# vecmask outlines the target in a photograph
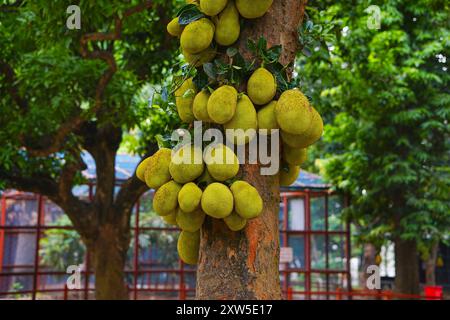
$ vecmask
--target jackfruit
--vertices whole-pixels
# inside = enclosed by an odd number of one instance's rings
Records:
[[[268,10],[272,4],[273,0],[236,0],[236,5],[238,9],[240,14],[245,18],[249,19],[258,18],[264,15]]]
[[[180,25],[178,21],[178,17],[176,17],[172,19],[167,26],[167,30],[170,35],[177,37],[181,36],[181,34],[183,30],[182,26]]]
[[[307,149],[305,148],[293,148],[287,145],[283,145],[283,158],[288,164],[293,165],[297,165],[299,166],[304,163],[307,159]]]
[[[210,94],[208,90],[204,89],[197,94],[194,99],[193,106],[193,112],[196,119],[199,120],[207,122],[211,122],[212,121],[208,114],[207,108],[207,104],[210,97]]]
[[[256,217],[260,215],[262,211],[263,207],[263,201],[257,189],[248,183],[244,181],[237,181],[232,184],[230,188],[232,192],[234,199],[235,209],[236,213],[240,215],[243,219],[251,219]]]
[[[183,50],[192,54],[196,54],[201,52],[206,49],[210,46],[214,36],[215,26],[208,18],[203,18],[192,22],[185,27],[181,35],[180,43]]]
[[[165,216],[173,213],[176,209],[178,205],[178,194],[181,189],[181,185],[180,185],[174,181],[170,181],[163,185],[155,192],[153,200],[153,207],[156,213],[161,216]]]
[[[156,189],[171,180],[171,176],[169,170],[169,166],[171,159],[171,150],[166,148],[161,148],[151,157],[147,165],[145,172],[145,181],[148,187],[151,188]]]
[[[220,14],[214,21],[216,26],[215,33],[215,40],[219,45],[226,46],[230,46],[238,40],[240,33],[240,28],[239,13],[235,6],[234,1],[230,0],[223,11]]]
[[[224,221],[230,230],[234,231],[238,231],[244,229],[246,225],[247,221],[247,220],[243,218],[235,212],[233,211],[230,215],[224,218]]]
[[[179,209],[176,216],[176,221],[178,225],[183,231],[194,232],[200,229],[203,224],[205,217],[205,213],[200,209],[198,209],[192,212],[188,213],[183,211],[184,210]]]
[[[202,210],[208,215],[214,218],[221,219],[226,217],[232,213],[233,207],[233,195],[228,187],[218,182],[214,182],[207,187],[204,191],[202,196],[201,203]]]
[[[198,231],[194,232],[182,231],[181,232],[178,239],[177,246],[177,250],[180,258],[184,263],[193,265],[197,264],[199,256],[200,236],[200,232]]]
[[[219,124],[223,124],[231,120],[234,116],[237,104],[237,92],[235,88],[228,85],[224,85],[215,90],[211,95],[208,101],[207,109],[209,116],[214,122]]]
[[[256,131],[258,128],[257,118],[257,114],[254,106],[250,99],[246,95],[242,95],[242,97],[238,100],[236,110],[234,115],[232,119],[228,122],[222,126],[226,129],[233,129],[233,131],[226,131],[228,139],[232,140],[236,145],[242,145],[247,143],[253,139],[256,135]]]
[[[291,89],[283,92],[279,99],[275,108],[275,112],[278,124],[283,131],[297,135],[304,133],[309,128],[312,118],[312,109],[307,98],[297,89]]]
[[[204,165],[202,157],[202,153],[201,149],[195,147],[189,144],[182,147],[173,153],[169,167],[169,171],[173,179],[177,182],[182,184],[193,181],[197,178],[202,174],[204,169]]]
[[[188,213],[192,212],[199,207],[201,199],[202,193],[201,189],[194,183],[191,182],[184,185],[181,189],[178,195],[178,200],[179,206],[184,212]]]
[[[190,53],[182,49],[182,53],[186,61],[191,65],[195,67],[198,67],[208,62],[212,61],[215,57],[217,53],[216,49],[212,47],[210,47],[196,54],[194,54]]]
[[[282,131],[281,132],[281,137],[283,142],[293,148],[305,148],[313,144],[320,139],[323,133],[323,121],[319,113],[312,107],[312,119],[308,128],[305,132],[299,135],[292,134]]]
[[[196,181],[197,181],[197,185],[203,190],[210,184],[214,182],[216,182],[215,181],[206,168],[203,173]]]
[[[248,81],[247,86],[247,91],[248,95],[253,102],[258,105],[264,105],[270,102],[274,98],[277,89],[277,85],[274,77],[267,69],[263,68],[259,68],[252,74]]]
[[[278,102],[274,100],[269,103],[260,109],[257,114],[258,128],[261,129],[268,129],[267,134],[271,134],[272,130],[276,129],[280,129],[276,119],[275,114],[275,107],[277,103]]]
[[[200,0],[200,11],[209,16],[215,16],[221,12],[225,7],[227,3],[228,0]]]
[[[136,175],[138,179],[144,182],[145,182],[145,171],[149,162],[150,162],[151,158],[150,156],[142,161],[141,162],[136,169]]]
[[[197,92],[195,85],[192,78],[188,78],[175,92],[176,105],[179,116],[182,121],[186,123],[192,123],[195,119],[192,109],[193,107],[193,101],[195,96]]]
[[[233,150],[222,144],[218,144],[212,147],[208,147],[205,151],[204,156],[204,162],[206,163],[208,171],[213,178],[218,181],[224,181],[232,178],[236,176],[239,170],[239,161]]]
[[[197,0],[186,0],[186,4],[196,4],[197,2]]]
[[[280,170],[279,177],[280,182],[280,186],[289,186],[293,184],[297,179],[300,173],[300,167],[292,165],[288,165],[284,164]]]
[[[175,211],[170,214],[165,216],[162,216],[162,218],[166,224],[171,225],[178,226],[178,225],[176,221],[177,212]]]

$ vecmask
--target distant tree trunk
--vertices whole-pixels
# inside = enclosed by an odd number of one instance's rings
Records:
[[[202,229],[201,235],[200,252],[197,276],[197,299],[281,299],[282,295],[279,278],[279,236],[278,225],[279,203],[279,187],[278,176],[261,176],[259,165],[243,165],[243,178],[257,188],[264,201],[264,208],[262,213],[258,218],[251,220],[242,232],[230,232],[222,221],[207,219]],[[286,64],[294,61],[298,46],[298,39],[297,28],[302,20],[306,4],[306,0],[279,0],[273,2],[272,7],[264,17],[254,20],[246,20],[246,25],[242,31],[241,36],[240,49],[244,56],[249,57],[245,44],[249,38],[256,40],[262,35],[267,39],[269,46],[282,44],[283,48],[281,63]]]
[[[426,266],[425,270],[426,280],[426,284],[432,286],[436,285],[436,280],[435,273],[436,263],[439,246],[439,242],[438,241],[432,245],[429,256],[426,262],[425,261]]]
[[[396,272],[395,283],[395,288],[396,292],[406,294],[419,294],[419,269],[417,247],[415,241],[408,240],[404,240],[397,238],[395,242],[395,268]]]

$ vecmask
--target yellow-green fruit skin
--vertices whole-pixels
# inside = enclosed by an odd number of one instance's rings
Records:
[[[297,179],[300,173],[300,167],[291,165],[287,165],[287,172],[285,167],[283,166],[280,170],[279,178],[280,182],[280,186],[289,186],[293,184]]]
[[[203,156],[201,149],[195,147],[190,145],[186,145],[173,152],[171,160],[169,167],[169,171],[173,179],[177,182],[183,184],[193,181],[197,178],[202,175],[204,169]]]
[[[201,52],[209,47],[213,39],[215,30],[215,26],[208,18],[203,18],[190,23],[186,26],[182,32],[180,41],[182,49],[192,54],[196,54]]]
[[[136,175],[138,179],[144,182],[145,182],[145,173],[147,166],[151,159],[151,157],[149,157],[141,161],[141,162],[136,169]]]
[[[224,124],[231,120],[235,114],[237,103],[237,92],[235,88],[228,85],[224,85],[215,90],[211,95],[208,101],[207,109],[209,117],[216,123],[220,124]]]
[[[195,85],[192,78],[188,78],[190,79],[185,80],[181,86],[175,91],[175,96],[177,111],[181,120],[186,123],[192,123],[195,119],[192,108],[193,108],[193,101],[195,96],[197,92]]]
[[[260,109],[259,109],[257,114],[258,128],[260,129],[264,129],[268,130],[266,134],[271,134],[272,130],[279,129],[279,127],[275,114],[275,108],[277,103],[278,102],[274,100],[269,103]]]
[[[145,174],[145,181],[148,187],[151,188],[156,189],[160,187],[171,180],[171,176],[169,170],[169,166],[171,159],[171,150],[166,148],[161,148],[150,158],[146,167]]]
[[[224,181],[232,178],[236,176],[239,170],[239,161],[236,155],[233,150],[222,144],[215,145],[217,146],[209,148],[205,151],[204,158],[209,173],[215,180],[220,181]]]
[[[278,101],[275,109],[276,119],[281,129],[286,132],[297,135],[304,133],[309,127],[311,123],[313,112],[308,100],[298,89],[291,89],[283,92]]]
[[[212,121],[208,114],[207,107],[208,101],[210,97],[210,93],[206,90],[202,90],[195,96],[193,104],[193,112],[196,119],[199,120],[206,122],[210,122]]]
[[[179,206],[181,210],[187,213],[191,213],[199,207],[202,195],[202,191],[195,183],[191,182],[184,185],[179,192],[178,197]]]
[[[277,89],[277,85],[274,77],[267,69],[263,68],[258,68],[251,76],[248,81],[247,86],[247,92],[250,98],[255,104],[260,105],[264,105],[270,102],[274,98]]]
[[[238,9],[240,14],[245,18],[250,19],[258,18],[264,15],[265,14],[272,4],[273,0],[236,0],[236,5]]]
[[[177,224],[183,231],[194,232],[200,229],[203,224],[205,217],[205,213],[200,209],[198,209],[192,212],[187,213],[179,209],[176,216],[176,220]]]
[[[190,53],[182,49],[182,53],[186,61],[191,65],[195,67],[199,67],[208,62],[212,61],[215,57],[217,53],[216,49],[212,47],[208,47],[208,48],[204,50],[199,53],[195,54]]]
[[[312,119],[310,125],[307,130],[303,133],[299,135],[292,134],[282,131],[281,132],[281,137],[283,142],[289,146],[293,148],[305,148],[313,144],[319,140],[323,133],[323,121],[319,113],[312,107]]]
[[[182,30],[183,32],[182,27],[178,22],[178,17],[175,17],[175,18],[171,20],[167,26],[167,30],[169,34],[175,37],[177,37],[181,36]]]
[[[237,181],[232,184],[230,188],[234,198],[235,210],[242,218],[247,219],[251,219],[256,217],[260,215],[262,211],[263,207],[263,201],[257,189],[252,186],[248,183],[244,181]]]
[[[233,210],[233,195],[228,187],[218,182],[214,182],[207,187],[204,191],[202,196],[201,203],[202,210],[208,215],[214,218],[222,219],[230,215]]]
[[[216,29],[215,30],[215,40],[219,45],[226,46],[230,46],[238,40],[240,33],[240,28],[239,13],[235,6],[234,1],[230,0],[227,5],[225,9],[219,15],[215,22]]]
[[[174,181],[170,181],[163,185],[155,192],[153,200],[153,207],[156,213],[161,216],[165,216],[170,214],[174,212],[178,206],[178,194],[181,189],[181,185]]]
[[[200,11],[209,16],[214,16],[218,14],[224,9],[227,4],[227,0],[200,0]]]
[[[216,182],[207,169],[207,167],[204,171],[204,173],[196,180],[199,187],[203,190],[210,184],[214,182]]]
[[[283,158],[287,163],[291,165],[295,165],[299,166],[304,163],[307,159],[307,149],[305,148],[293,148],[287,145],[283,145]]]
[[[228,122],[223,125],[225,129],[240,129],[244,132],[237,131],[233,131],[233,137],[234,144],[238,145],[242,145],[247,143],[253,139],[256,135],[256,131],[258,128],[257,115],[256,110],[251,100],[246,95],[242,95],[242,97],[238,100],[236,110],[234,115],[232,119]],[[244,131],[251,129],[246,133]]]
[[[175,211],[170,214],[165,216],[162,216],[162,218],[165,222],[166,224],[171,225],[178,226],[176,220],[177,212]]]
[[[193,265],[197,264],[199,255],[200,237],[200,232],[198,231],[194,232],[182,231],[179,236],[177,244],[177,250],[180,258],[184,263],[188,264]]]
[[[243,218],[235,212],[232,212],[229,216],[224,218],[224,221],[230,230],[235,231],[239,231],[245,228],[247,221],[247,220]]]

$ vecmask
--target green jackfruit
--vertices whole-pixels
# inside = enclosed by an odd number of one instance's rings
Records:
[[[144,182],[145,182],[145,171],[149,162],[150,162],[151,158],[150,156],[142,161],[141,162],[136,169],[136,175],[138,179]]]
[[[200,0],[200,11],[209,16],[215,16],[219,14],[225,7],[227,4],[227,0]]]
[[[236,5],[238,9],[240,14],[245,18],[249,19],[258,18],[264,15],[268,10],[272,4],[273,0],[236,0]]]
[[[189,213],[185,212],[180,209],[179,209],[176,216],[176,221],[178,225],[183,231],[194,232],[200,229],[205,219],[205,213],[200,209],[198,209],[194,211]]]
[[[184,263],[188,264],[193,265],[197,264],[199,256],[200,236],[200,231],[192,232],[182,231],[179,236],[177,244],[177,250],[180,258]]]
[[[188,213],[192,212],[199,207],[201,199],[202,191],[195,183],[191,182],[184,185],[178,194],[178,198],[179,206],[183,211]]]
[[[181,36],[181,34],[183,30],[182,26],[180,25],[178,21],[178,17],[175,17],[175,18],[171,20],[167,26],[167,30],[170,35],[177,37]]]
[[[258,128],[261,129],[268,129],[267,134],[271,134],[271,130],[278,129],[279,129],[279,127],[275,114],[275,109],[277,102],[278,101],[271,101],[271,102],[260,109],[257,114],[258,124]]]
[[[208,47],[208,48],[204,50],[199,53],[195,54],[190,53],[182,49],[182,53],[186,61],[191,65],[195,67],[199,67],[208,62],[212,61],[215,57],[217,53],[216,49],[212,47]]]
[[[248,81],[247,86],[247,91],[250,98],[255,104],[260,105],[264,105],[270,102],[274,98],[277,89],[277,85],[274,77],[267,69],[263,68],[259,68],[252,74]]]
[[[313,144],[320,139],[323,133],[323,121],[319,113],[312,107],[312,119],[308,128],[304,133],[298,135],[292,134],[282,131],[281,132],[281,137],[283,142],[293,148],[305,148]]]
[[[277,121],[281,129],[286,132],[297,135],[304,133],[309,128],[312,118],[313,112],[308,100],[299,90],[295,89],[284,91],[277,103],[275,110]]]
[[[160,187],[164,184],[171,180],[171,176],[169,170],[169,166],[171,159],[171,150],[166,148],[161,148],[151,157],[147,165],[145,173],[145,181],[148,187],[151,188],[156,189]]]
[[[171,225],[178,226],[176,219],[177,213],[177,211],[175,211],[170,214],[165,216],[162,216],[162,218],[166,224]]]
[[[192,123],[195,119],[192,109],[193,107],[193,101],[195,96],[197,92],[195,85],[192,78],[188,78],[175,92],[176,105],[179,116],[182,121],[186,123]]]
[[[172,157],[169,167],[169,171],[173,179],[177,182],[182,184],[193,181],[197,178],[202,174],[204,169],[204,165],[202,157],[202,153],[201,149],[195,147],[189,144],[182,147],[175,152]]]
[[[204,212],[210,216],[214,218],[221,219],[226,217],[232,213],[233,207],[233,195],[228,187],[220,183],[216,182],[211,184],[204,190],[201,201],[201,206]]]
[[[247,220],[243,218],[235,212],[233,211],[230,215],[224,218],[224,221],[230,230],[235,231],[239,231],[245,228],[247,221]]]
[[[212,183],[215,182],[214,178],[212,177],[207,169],[208,168],[206,168],[203,173],[196,181],[197,181],[197,185],[203,190],[206,189],[207,186]]]
[[[219,124],[223,124],[231,120],[235,114],[237,103],[237,92],[235,88],[228,85],[224,85],[215,90],[211,95],[208,101],[207,109],[209,116],[214,122]]]
[[[295,165],[299,166],[304,163],[307,159],[307,149],[305,148],[293,148],[288,145],[284,145],[283,148],[283,158],[287,163],[291,165]]]
[[[206,122],[210,122],[212,121],[208,114],[207,107],[208,101],[210,97],[210,94],[208,90],[204,89],[205,90],[200,91],[195,97],[193,104],[193,112],[196,119],[199,120]]]
[[[182,32],[180,41],[182,49],[192,54],[196,54],[201,52],[205,50],[210,46],[214,36],[215,26],[208,18],[203,18],[190,23],[186,26]]]
[[[230,0],[226,6],[226,7],[215,20],[215,27],[216,25],[215,34],[215,40],[219,45],[226,46],[230,46],[238,40],[240,33],[240,28],[239,13],[235,6],[234,1]]]
[[[207,170],[214,179],[218,181],[224,181],[232,178],[236,176],[239,170],[239,161],[233,150],[222,144],[218,144],[205,150],[204,160],[207,166]]]
[[[178,194],[181,189],[181,185],[174,181],[170,181],[163,185],[155,192],[153,200],[153,207],[155,211],[158,215],[163,216],[171,214],[175,211],[178,205]]]
[[[254,106],[250,99],[246,95],[242,95],[242,97],[238,100],[236,110],[234,115],[232,119],[228,122],[222,126],[226,129],[233,129],[233,131],[226,131],[227,135],[227,138],[234,142],[234,144],[238,145],[242,145],[247,143],[253,139],[256,135],[256,131],[258,128],[257,118],[257,114]]]
[[[244,219],[251,219],[256,217],[260,215],[262,211],[263,207],[263,201],[257,189],[248,183],[244,181],[237,181],[232,184],[230,188],[233,194],[235,207],[235,211]]]
[[[283,164],[282,169],[281,167],[279,176],[280,182],[280,186],[289,186],[293,184],[297,179],[300,173],[300,167],[292,165],[289,165]]]

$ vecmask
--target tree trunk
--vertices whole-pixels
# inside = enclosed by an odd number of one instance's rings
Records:
[[[245,229],[240,232],[230,232],[222,221],[208,218],[202,228],[199,261],[197,272],[197,299],[281,299],[282,295],[279,277],[279,235],[278,226],[279,204],[280,199],[278,176],[261,176],[260,171],[260,166],[245,164],[243,168],[243,178],[258,189],[264,203],[263,213],[257,218],[249,221]],[[246,24],[241,34],[240,50],[246,58],[250,58],[245,45],[249,37],[257,41],[261,35],[265,37],[269,46],[281,44],[283,48],[281,63],[286,64],[294,61],[298,46],[298,38],[297,29],[303,17],[306,1],[302,0],[275,0],[269,12],[262,18],[253,20],[246,20]]]
[[[395,263],[396,271],[395,284],[395,288],[396,292],[406,294],[419,294],[419,267],[418,260],[417,247],[415,241],[408,240],[396,239],[395,244]]]
[[[129,241],[129,231],[111,224],[106,224],[99,227],[99,231],[97,237],[90,246],[93,260],[95,275],[95,294],[97,300],[129,300],[128,289],[125,283],[125,264]]]
[[[436,280],[435,273],[436,263],[439,245],[438,241],[432,245],[429,256],[426,262],[425,274],[426,278],[426,284],[430,286],[435,286],[436,284]]]

